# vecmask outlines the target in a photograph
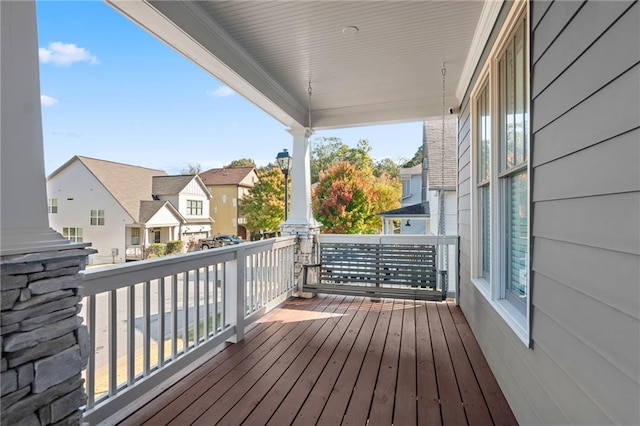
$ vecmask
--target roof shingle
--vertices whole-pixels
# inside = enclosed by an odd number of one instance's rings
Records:
[[[428,171],[429,189],[450,188],[455,189],[457,182],[457,121],[455,117],[446,117],[444,125],[444,151],[443,153],[442,132],[442,119],[429,120],[424,122],[424,129],[423,136],[426,140],[425,149]]]
[[[195,175],[178,175],[168,176],[154,176],[152,182],[152,195],[172,195],[180,193],[194,178]]]
[[[238,168],[216,168],[205,171],[199,175],[204,184],[208,186],[219,185],[240,185],[245,178],[254,170],[252,167],[240,167]]]
[[[75,158],[83,164],[104,186],[122,206],[133,219],[138,221],[140,217],[140,200],[151,200],[152,192],[152,178],[155,176],[163,176],[167,174],[164,171],[91,158],[79,156],[73,158]]]

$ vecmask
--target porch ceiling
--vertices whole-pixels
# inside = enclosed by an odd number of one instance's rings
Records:
[[[346,127],[376,123],[419,120],[441,114],[442,63],[446,61],[446,107],[455,106],[472,69],[475,40],[480,38],[487,9],[495,8],[496,1],[425,1],[181,1],[106,0],[109,4],[158,37],[287,126],[307,126],[308,80],[312,86],[312,124],[314,128]],[[343,34],[343,27],[357,26],[357,34]]]

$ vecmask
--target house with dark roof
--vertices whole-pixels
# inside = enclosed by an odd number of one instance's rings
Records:
[[[202,180],[211,193],[213,197],[210,204],[210,216],[214,219],[215,223],[214,229],[215,233],[222,234],[236,235],[247,240],[250,238],[250,233],[246,226],[246,218],[241,214],[240,205],[240,201],[249,191],[259,179],[254,168],[248,167],[240,167],[238,168],[216,168],[205,171],[199,175]]]
[[[190,241],[211,235],[212,220],[208,215],[210,194],[198,176],[168,176],[165,171],[80,156],[75,156],[47,177],[48,209],[50,226],[74,242],[90,242],[98,252],[89,256],[89,264],[115,263],[144,259],[149,245],[174,240],[183,240],[187,248]]]
[[[428,120],[423,123],[423,141],[424,153],[422,179],[426,180],[424,201],[429,202],[431,217],[428,234],[441,235],[455,235],[457,231],[457,178],[458,174],[457,167],[457,116],[446,116],[448,117]]]
[[[456,162],[457,128],[457,121],[455,117],[437,118],[423,122],[423,150],[424,156],[422,164],[406,168],[400,168],[399,175],[402,185],[401,208],[379,213],[383,220],[383,234],[452,235],[456,233],[457,221],[457,203],[456,188],[457,166]]]

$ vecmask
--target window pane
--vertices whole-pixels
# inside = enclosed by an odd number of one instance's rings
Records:
[[[524,59],[524,43],[523,32],[524,26],[517,30],[515,38],[515,68],[514,72],[515,82],[515,91],[514,95],[515,101],[514,128],[515,152],[514,165],[520,164],[525,161],[525,153],[524,149],[525,139],[524,127],[525,119],[524,111],[525,107]]]
[[[484,182],[490,178],[490,156],[491,136],[490,115],[488,93],[488,83],[482,91],[477,101],[477,114],[476,121],[478,124],[476,137],[478,145],[478,179],[480,183]]]
[[[484,278],[488,280],[490,275],[490,187],[488,183],[481,188],[482,218],[482,274]]]
[[[527,300],[527,269],[528,247],[527,228],[528,210],[527,187],[527,171],[522,171],[508,178],[507,203],[508,210],[507,215],[506,237],[507,251],[507,280],[506,291],[510,293],[524,304]]]
[[[501,169],[506,169],[506,156],[507,124],[506,118],[507,114],[507,83],[506,72],[507,68],[505,54],[499,61],[498,69],[499,87],[499,100],[498,98],[499,106],[498,119],[499,123],[500,153],[500,165]]]

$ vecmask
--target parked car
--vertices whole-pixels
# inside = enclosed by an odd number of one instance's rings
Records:
[[[243,242],[243,241],[234,236],[228,235],[217,235],[214,239],[221,242],[225,245],[230,245],[239,244]]]
[[[212,248],[220,247],[229,245],[233,245],[242,243],[243,241],[233,236],[221,234],[210,238],[198,239],[198,245],[200,249],[205,250]]]

